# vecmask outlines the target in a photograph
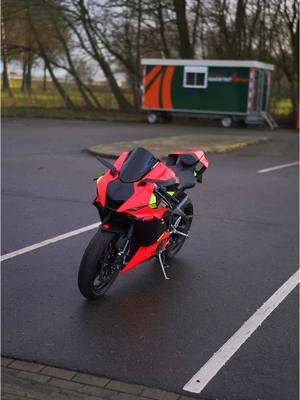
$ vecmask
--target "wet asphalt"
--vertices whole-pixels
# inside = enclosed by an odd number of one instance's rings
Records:
[[[103,375],[131,383],[138,383],[184,394],[182,387],[192,376],[295,271],[298,267],[298,167],[293,167],[258,175],[257,170],[295,161],[298,157],[298,137],[294,132],[281,130],[274,132],[247,129],[245,133],[269,135],[271,141],[227,154],[210,156],[211,165],[201,185],[189,190],[195,213],[190,238],[169,269],[170,280],[166,282],[156,261],[150,261],[119,277],[103,300],[91,303],[84,300],[77,289],[77,271],[83,252],[94,231],[87,232],[6,261],[2,265],[2,355]],[[135,124],[28,119],[2,119],[2,255],[15,250],[96,222],[98,214],[91,204],[95,191],[93,179],[103,170],[100,164],[83,150],[93,144],[149,137],[204,132],[229,134],[216,127]],[[202,392],[204,399],[234,399],[298,400],[298,289],[295,289],[256,331]],[[237,129],[229,133],[242,133]]]

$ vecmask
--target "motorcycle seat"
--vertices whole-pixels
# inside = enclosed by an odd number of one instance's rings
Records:
[[[197,180],[194,174],[196,164],[198,161],[197,157],[193,154],[189,153],[186,153],[179,155],[176,165],[168,165],[175,173],[175,174],[180,180],[179,184],[178,189],[182,189],[182,190],[194,187],[196,184]]]

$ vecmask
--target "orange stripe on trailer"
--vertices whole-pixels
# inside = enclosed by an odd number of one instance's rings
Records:
[[[156,67],[152,68],[150,72],[145,76],[144,81],[144,90],[146,90],[147,85],[148,85],[158,72],[161,70],[162,66],[154,66]]]
[[[162,91],[162,102],[163,108],[169,109],[173,108],[171,96],[171,88],[172,80],[175,68],[174,66],[168,66],[166,69],[164,76]]]
[[[159,101],[160,86],[161,84],[162,75],[160,74],[153,83],[150,88],[146,91],[144,99],[144,103],[143,106],[149,108],[160,108]]]

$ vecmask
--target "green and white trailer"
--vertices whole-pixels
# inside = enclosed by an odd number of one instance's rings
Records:
[[[141,62],[143,69],[143,84],[142,109],[147,111],[149,123],[156,123],[162,119],[170,120],[173,114],[188,115],[194,117],[206,117],[219,118],[224,127],[230,127],[233,121],[239,120],[249,124],[261,123],[265,121],[273,128],[277,126],[275,122],[268,113],[268,103],[270,91],[271,72],[274,68],[273,65],[257,61],[223,60],[194,60],[172,59],[148,59],[144,58]]]

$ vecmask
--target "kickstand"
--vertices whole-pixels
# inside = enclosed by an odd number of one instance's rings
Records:
[[[165,279],[168,280],[170,279],[167,275],[165,271],[165,268],[169,267],[168,266],[167,264],[166,266],[163,260],[164,257],[162,256],[162,252],[159,252],[158,255],[159,262]]]

